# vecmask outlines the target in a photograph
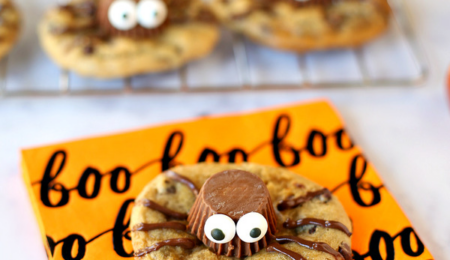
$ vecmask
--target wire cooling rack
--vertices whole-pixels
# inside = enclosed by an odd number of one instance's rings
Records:
[[[390,0],[389,3],[393,12],[391,25],[388,32],[377,40],[357,49],[338,50],[305,54],[297,54],[275,51],[249,42],[241,36],[225,32],[219,45],[211,56],[199,61],[191,63],[175,71],[110,81],[101,81],[81,78],[71,72],[59,69],[53,65],[37,65],[41,62],[49,64],[48,58],[41,54],[38,60],[34,60],[34,67],[47,67],[33,72],[30,76],[22,68],[14,70],[14,63],[10,73],[11,55],[0,61],[0,96],[76,95],[91,95],[137,93],[209,92],[253,90],[265,90],[344,87],[383,86],[413,86],[418,85],[425,80],[428,74],[428,67],[424,53],[415,36],[404,2],[400,0]],[[44,81],[42,76],[44,72],[49,75]],[[34,86],[34,82],[39,82],[38,86]]]

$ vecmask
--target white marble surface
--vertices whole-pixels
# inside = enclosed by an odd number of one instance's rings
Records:
[[[46,258],[37,226],[20,174],[19,163],[19,149],[28,147],[63,141],[70,139],[144,127],[151,124],[213,113],[240,111],[313,98],[326,97],[336,105],[345,120],[352,135],[378,170],[386,185],[392,192],[412,222],[415,228],[436,259],[450,259],[450,107],[446,98],[444,75],[450,63],[450,3],[446,0],[408,0],[407,4],[414,18],[414,24],[420,39],[424,45],[431,65],[431,74],[424,86],[416,88],[386,88],[309,90],[297,91],[278,91],[255,93],[120,96],[106,97],[18,98],[0,99],[0,224],[0,249],[3,259],[29,259],[42,260]],[[18,59],[10,79],[12,85],[17,81],[22,86],[40,85],[44,88],[56,69],[49,69],[49,74],[31,75],[27,73],[34,64],[24,65],[25,56],[42,55],[33,41],[33,21],[27,20],[27,33],[16,52],[23,60]],[[25,10],[30,0],[20,0],[20,4]],[[37,15],[45,8],[37,6]],[[35,14],[31,13],[27,17],[31,20]],[[39,77],[44,81],[35,81]]]

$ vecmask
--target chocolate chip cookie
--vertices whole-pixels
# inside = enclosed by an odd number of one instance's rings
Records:
[[[190,61],[206,56],[215,46],[219,34],[215,24],[213,15],[201,5],[200,0],[74,0],[68,4],[49,11],[39,25],[39,33],[42,46],[54,61],[65,69],[72,70],[83,76],[102,78],[116,78],[127,77],[139,74],[164,71],[177,68]]]
[[[247,36],[256,42],[278,49],[297,52],[302,52],[338,48],[355,47],[363,44],[384,32],[388,25],[390,10],[386,0],[207,0],[208,5],[222,23],[231,29]]]
[[[337,198],[332,195],[330,191],[307,179],[286,169],[247,163],[238,165],[234,164],[211,164],[204,163],[190,166],[178,166],[159,175],[147,185],[137,198],[131,216],[131,236],[136,259],[324,259],[352,260],[351,245],[352,226],[349,218]]]

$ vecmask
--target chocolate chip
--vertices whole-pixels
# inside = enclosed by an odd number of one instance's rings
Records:
[[[89,44],[90,45],[85,46],[83,50],[84,53],[89,55],[94,53],[95,49],[94,49],[93,45]]]
[[[301,189],[305,188],[305,185],[304,184],[296,183],[295,182],[294,186]]]
[[[310,234],[314,234],[316,231],[317,226],[314,226],[308,230],[309,235]]]
[[[171,186],[166,189],[167,193],[171,194],[175,194],[176,192],[176,187],[175,186]]]

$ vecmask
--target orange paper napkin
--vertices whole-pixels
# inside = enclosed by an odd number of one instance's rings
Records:
[[[133,200],[147,183],[162,171],[179,164],[194,164],[201,161],[236,162],[248,161],[268,165],[286,167],[330,189],[340,200],[353,221],[354,229],[352,244],[355,259],[385,260],[432,259],[431,255],[414,231],[410,223],[371,165],[363,155],[361,149],[352,142],[344,128],[343,122],[328,102],[320,101],[270,109],[249,113],[202,118],[184,122],[157,126],[137,131],[64,143],[23,151],[23,174],[38,221],[49,259],[62,260],[91,260],[106,259],[110,260],[129,259],[132,252],[128,226]]]

